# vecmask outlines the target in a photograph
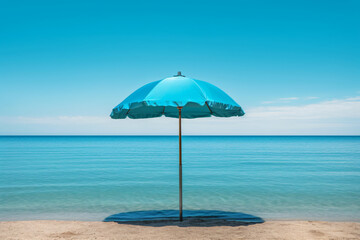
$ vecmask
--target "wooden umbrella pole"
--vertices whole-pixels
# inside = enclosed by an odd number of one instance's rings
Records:
[[[181,125],[181,113],[182,107],[178,107],[179,113],[179,220],[182,221],[183,221],[182,208],[182,142]]]

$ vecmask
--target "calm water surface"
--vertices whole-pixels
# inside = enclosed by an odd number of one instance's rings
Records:
[[[98,137],[0,137],[0,220],[56,219],[61,220],[101,220],[115,213],[131,211],[178,209],[178,140],[177,136],[151,137]],[[360,137],[204,137],[185,136],[183,140],[183,166],[184,210],[216,210],[238,212],[254,215],[266,219],[296,219],[350,221],[360,221]]]

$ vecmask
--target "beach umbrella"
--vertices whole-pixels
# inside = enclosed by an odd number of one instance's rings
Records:
[[[213,85],[206,82],[189,78],[182,75],[179,71],[177,75],[147,84],[137,90],[129,96],[112,110],[111,118],[116,119],[124,119],[127,117],[134,119],[151,118],[165,116],[179,119],[179,218],[181,222],[183,218],[182,213],[182,146],[181,123],[181,118],[197,118],[214,116],[221,117],[243,116],[245,114],[241,107],[230,97],[224,92]]]

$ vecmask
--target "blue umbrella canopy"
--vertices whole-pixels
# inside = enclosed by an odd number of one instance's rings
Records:
[[[112,110],[111,118],[116,119],[124,119],[127,117],[134,119],[143,118],[150,118],[159,117],[163,115],[167,117],[179,118],[179,218],[181,222],[183,218],[182,213],[182,155],[181,118],[195,118],[215,116],[220,117],[242,116],[245,114],[241,107],[236,102],[220,89],[206,82],[185,77],[178,71],[178,75],[150,83],[138,89]]]
[[[134,119],[141,118],[152,118],[162,116],[179,118],[178,107],[182,107],[181,118],[195,118],[215,116],[220,117],[243,116],[244,112],[240,106],[230,97],[224,92],[215,86],[204,81],[197,80],[183,76],[179,72],[176,76],[167,78],[147,84],[137,90],[129,96],[112,110],[111,118],[116,119],[123,119],[127,117]]]

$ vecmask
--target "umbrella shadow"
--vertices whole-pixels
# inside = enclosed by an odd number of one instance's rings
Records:
[[[191,227],[191,226],[198,227],[227,226],[245,226],[263,223],[266,221],[259,217],[253,215],[237,212],[231,212],[212,210],[184,210],[183,213],[184,219],[181,223],[178,219],[179,211],[177,210],[148,210],[150,211],[145,211],[123,212],[109,216],[102,221],[107,222],[116,222],[119,224],[126,224],[146,226],[159,227],[168,226]]]

